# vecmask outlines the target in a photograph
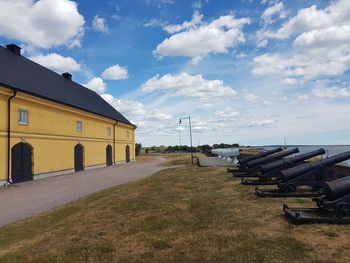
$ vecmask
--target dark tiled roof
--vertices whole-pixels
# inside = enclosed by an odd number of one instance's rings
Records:
[[[47,99],[89,112],[128,124],[132,124],[128,120],[95,92],[73,81],[68,80],[61,75],[54,72],[20,55],[16,55],[5,47],[0,46],[0,84],[28,94]]]

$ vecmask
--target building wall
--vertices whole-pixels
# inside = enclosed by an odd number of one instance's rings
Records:
[[[51,173],[59,171],[65,171],[74,169],[74,146],[79,143],[84,146],[84,164],[85,168],[93,166],[106,164],[106,149],[107,145],[112,145],[113,161],[115,152],[115,163],[125,162],[125,148],[127,144],[130,145],[130,159],[135,160],[134,133],[134,126],[121,123],[116,124],[116,121],[70,107],[21,93],[17,93],[16,97],[11,100],[11,149],[16,143],[23,142],[30,144],[33,149],[33,170],[34,176],[42,174]],[[7,175],[7,99],[12,95],[12,91],[0,87],[0,161],[1,165],[0,174],[0,181],[6,179]],[[28,110],[28,125],[18,125],[18,109]],[[82,132],[76,131],[76,121],[82,121]],[[114,150],[113,135],[114,129],[116,141]],[[107,130],[108,126],[111,130],[111,135],[108,137]],[[125,135],[129,131],[129,138]]]

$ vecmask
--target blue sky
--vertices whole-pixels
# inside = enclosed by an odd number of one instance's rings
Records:
[[[190,115],[192,120],[194,144],[232,143],[236,142],[247,145],[282,144],[285,136],[288,144],[349,144],[350,138],[349,112],[350,106],[349,70],[350,64],[350,0],[325,1],[242,0],[233,1],[225,0],[178,1],[174,0],[113,0],[107,1],[33,0],[2,0],[0,4],[0,39],[2,44],[16,43],[23,47],[23,55],[59,73],[67,71],[73,73],[73,80],[95,91],[138,126],[136,140],[146,146],[178,144],[180,132],[183,144],[189,144],[188,124],[178,125],[178,119]]]

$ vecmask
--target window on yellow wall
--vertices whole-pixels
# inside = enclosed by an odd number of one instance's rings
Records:
[[[107,136],[109,136],[110,138],[111,134],[111,127],[107,127]]]
[[[126,131],[126,138],[129,139],[129,135],[130,137],[129,132],[129,131]]]
[[[27,110],[19,109],[18,112],[18,124],[23,125],[28,125],[28,112]]]
[[[77,121],[76,124],[76,131],[78,132],[82,132],[82,121]]]

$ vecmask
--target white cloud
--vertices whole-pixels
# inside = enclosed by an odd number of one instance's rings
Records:
[[[97,15],[95,15],[92,22],[92,26],[93,30],[100,32],[107,33],[109,31],[108,26],[106,22],[106,19]]]
[[[310,7],[299,10],[297,15],[293,17],[279,29],[275,32],[271,32],[267,33],[267,37],[282,39],[285,39],[291,36],[296,35],[308,31],[327,28],[333,26],[340,26],[349,23],[350,19],[350,1],[346,0],[339,0],[337,1],[333,1],[329,6],[322,10],[320,10],[314,5]]]
[[[0,35],[7,38],[19,40],[36,47],[45,48],[49,48],[57,46],[66,45],[71,47],[76,46],[80,46],[80,42],[84,32],[84,18],[78,11],[76,2],[67,0],[41,0],[37,1],[27,0],[18,0],[14,1],[0,1]]]
[[[278,121],[270,119],[265,119],[263,120],[255,120],[250,122],[248,126],[251,127],[255,128],[256,127],[265,127],[270,126],[276,123]]]
[[[281,81],[282,84],[291,85],[295,85],[299,83],[297,79],[293,78],[283,78]]]
[[[102,94],[104,94],[106,90],[106,84],[102,79],[98,77],[94,77],[94,78],[84,85],[86,87],[92,90],[101,95]]]
[[[349,89],[345,88],[341,88],[333,87],[329,88],[323,87],[313,88],[312,92],[314,96],[324,98],[343,98],[350,97],[350,93]]]
[[[242,52],[238,54],[237,53],[236,58],[246,58],[248,55]]]
[[[330,49],[329,52],[324,51],[316,56],[313,54],[296,54],[292,55],[276,54],[271,54],[267,53],[254,58],[253,61],[253,68],[252,73],[259,75],[277,75],[288,78],[303,77],[307,79],[311,79],[320,76],[331,76],[340,75],[350,68],[350,55],[346,55],[341,53],[333,57],[328,56],[333,52]],[[284,82],[286,82],[285,78]]]
[[[72,73],[73,72],[80,71],[81,69],[81,65],[72,58],[70,57],[64,57],[58,54],[54,53],[49,53],[51,54],[44,55],[40,55],[29,57],[29,59],[30,59],[41,65],[59,73],[68,72]]]
[[[223,110],[222,111],[218,111],[214,112],[215,115],[221,118],[234,118],[238,116],[239,114],[240,113],[234,110],[230,107],[229,106],[227,107]]]
[[[163,27],[164,30],[169,33],[172,34],[182,31],[187,29],[196,27],[197,26],[201,23],[203,16],[197,11],[195,11],[193,15],[193,17],[191,21],[186,21],[184,22],[180,25],[168,25]]]
[[[167,120],[171,119],[171,115],[160,112],[158,109],[153,109],[148,111],[147,110],[147,114],[146,118],[147,120],[156,121]]]
[[[270,24],[274,23],[274,17],[279,17],[277,18],[282,19],[286,17],[287,15],[287,13],[282,2],[279,2],[274,5],[269,7],[265,10],[261,16],[261,18],[265,24]]]
[[[116,80],[125,79],[129,78],[127,69],[124,67],[122,67],[117,64],[106,69],[101,75],[101,76],[103,79]]]
[[[116,109],[128,118],[135,119],[136,123],[142,122],[142,126],[147,126],[144,121],[146,120],[151,121],[162,121],[172,119],[171,115],[161,112],[157,108],[149,109],[151,110],[146,110],[143,103],[137,101],[120,99],[116,98],[110,94],[103,94],[100,96],[104,99]]]
[[[257,101],[259,98],[259,96],[249,93],[246,93],[241,96],[247,101],[252,102],[253,102]]]
[[[202,5],[201,1],[195,1],[194,3],[193,1],[192,7],[195,9],[201,9]]]
[[[159,19],[152,19],[150,20],[142,26],[149,27],[164,27],[168,24],[167,23],[162,21]]]
[[[130,100],[126,100],[118,99],[113,96],[110,94],[103,94],[100,96],[104,99],[115,108],[119,111],[127,116],[134,118],[138,116],[143,116],[147,113],[146,112],[142,103],[140,102]]]
[[[177,32],[159,44],[154,52],[155,55],[159,57],[170,56],[179,56],[190,57],[195,64],[204,57],[210,54],[221,53],[227,53],[229,48],[233,47],[239,43],[245,42],[245,38],[242,29],[243,26],[250,23],[250,18],[235,19],[232,15],[222,16],[208,24],[201,21],[202,16],[195,12],[194,17],[191,22],[185,22],[180,25],[167,26],[167,30],[170,32]]]
[[[213,103],[201,102],[203,103],[201,103],[196,107],[199,109],[207,109],[212,108],[216,105]]]
[[[206,99],[225,98],[234,96],[236,93],[231,87],[224,85],[223,80],[207,80],[203,78],[201,74],[195,75],[190,75],[186,73],[182,73],[178,75],[167,74],[161,77],[157,75],[153,77],[143,84],[142,83],[141,90],[146,93],[161,91],[172,91],[178,96],[189,97],[193,97],[202,99]]]
[[[305,94],[303,95],[298,96],[298,100],[300,101],[304,101],[309,99],[309,96]]]
[[[319,53],[326,49],[326,51],[332,51],[331,48],[335,49],[334,50],[331,55],[337,55],[333,53],[337,53],[344,52],[349,53],[350,49],[348,44],[350,41],[350,24],[347,25],[335,26],[328,27],[323,29],[316,29],[311,31],[305,32],[298,36],[293,43],[294,47],[295,47],[302,52],[306,52]]]

